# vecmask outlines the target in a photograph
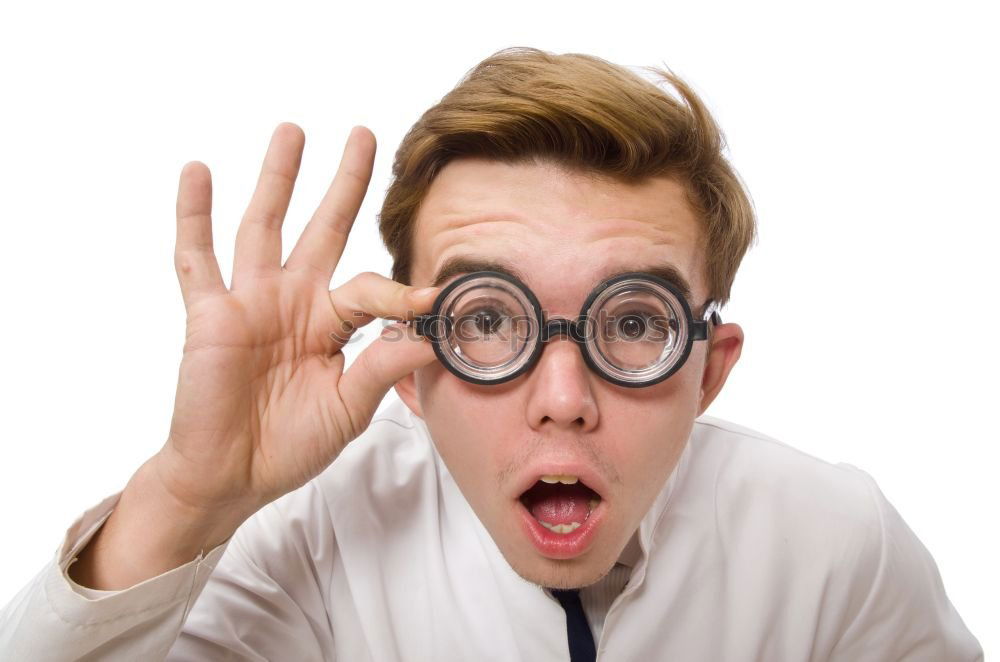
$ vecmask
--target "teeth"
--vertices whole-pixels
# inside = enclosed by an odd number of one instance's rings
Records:
[[[552,524],[543,520],[535,518],[539,523],[546,528],[556,533],[563,534],[571,533],[581,526],[581,522],[574,522],[567,524]],[[587,515],[583,520],[586,521],[600,502],[600,499],[591,499],[588,503],[589,509]]]
[[[573,522],[566,524],[553,524],[537,518],[536,519],[539,523],[549,530],[559,534],[567,534],[573,532],[581,526],[581,522]],[[560,483],[572,485],[579,481],[578,477],[570,475],[553,474],[555,475],[545,475],[540,477],[540,481],[550,484]],[[585,522],[597,507],[602,499],[598,498],[593,498],[588,501],[588,512],[584,519]]]
[[[560,483],[572,485],[578,482],[578,477],[570,475],[544,475],[540,477],[540,481],[550,484]]]
[[[566,534],[574,531],[582,525],[578,522],[573,522],[569,524],[558,524],[554,525],[542,520],[538,520],[541,525],[554,532],[560,534]]]

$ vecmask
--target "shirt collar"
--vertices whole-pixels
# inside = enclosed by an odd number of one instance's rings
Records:
[[[643,553],[639,540],[639,535],[637,530],[631,537],[622,552],[617,562],[619,564],[629,568],[634,568],[638,563],[642,557]]]
[[[640,585],[644,578],[647,562],[655,546],[657,530],[677,490],[679,484],[687,472],[691,459],[691,441],[690,435],[673,470],[655,499],[650,509],[640,522],[636,537],[640,548],[633,569],[630,588]]]
[[[690,459],[690,438],[681,453],[677,463],[649,510],[642,519],[638,528],[632,535],[620,554],[617,564],[630,568],[632,572],[631,585],[638,585],[644,578],[646,562],[654,546],[655,537],[659,524],[671,501],[678,483],[687,469]]]

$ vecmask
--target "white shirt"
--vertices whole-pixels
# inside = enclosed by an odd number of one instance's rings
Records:
[[[37,661],[76,659],[127,660],[421,660],[569,660],[563,610],[545,590],[518,577],[463,497],[434,447],[424,423],[397,400],[380,414],[322,475],[257,512],[231,538],[202,557],[122,591],[92,591],[71,583],[65,571],[114,508],[120,492],[108,497],[73,523],[51,561],[0,613],[0,658]],[[982,650],[947,599],[934,561],[867,474],[849,465],[831,465],[741,426],[703,415],[698,419],[678,464],[645,517],[615,573],[581,595],[598,643],[598,659],[691,662],[874,661],[982,661]]]

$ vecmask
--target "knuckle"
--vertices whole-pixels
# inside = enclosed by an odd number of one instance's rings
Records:
[[[348,235],[354,223],[355,217],[339,210],[333,210],[328,216],[324,225],[331,230],[339,235]]]
[[[368,170],[361,168],[349,167],[342,172],[342,174],[349,185],[363,192],[366,190],[370,182],[371,176]]]
[[[384,276],[371,271],[366,271],[361,273],[357,276],[359,288],[364,292],[364,296],[370,306],[382,306],[385,299],[386,280]]]
[[[375,285],[375,280],[379,277],[375,272],[369,271],[364,271],[356,274],[347,281],[344,285],[344,287],[350,287],[358,290],[362,290],[370,288]]]
[[[268,180],[269,184],[290,190],[294,187],[297,176],[297,167],[287,168],[265,167],[261,176],[261,180]]]
[[[280,228],[283,221],[283,216],[275,211],[260,211],[246,214],[243,218],[243,222],[252,225],[260,226],[268,230],[276,230]]]

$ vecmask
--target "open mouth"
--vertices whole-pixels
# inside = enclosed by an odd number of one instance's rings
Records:
[[[601,496],[575,476],[561,475],[544,475],[533,485],[520,496],[520,500],[530,514],[542,527],[556,534],[565,535],[571,534],[584,525],[601,502]]]

